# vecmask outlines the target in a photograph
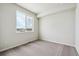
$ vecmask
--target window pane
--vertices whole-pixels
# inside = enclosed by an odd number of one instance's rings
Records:
[[[21,27],[21,29],[24,28],[25,28],[25,14],[19,11],[17,11],[16,14],[16,28],[20,29]]]
[[[33,20],[32,17],[28,16],[27,15],[26,24],[27,29],[32,29],[32,24]]]

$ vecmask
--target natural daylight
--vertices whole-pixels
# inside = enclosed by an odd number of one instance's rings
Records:
[[[0,3],[0,56],[79,56],[79,4],[77,3]]]

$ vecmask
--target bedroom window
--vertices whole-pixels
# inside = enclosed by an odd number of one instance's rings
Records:
[[[17,32],[24,32],[33,31],[33,17],[30,16],[25,14],[26,13],[24,13],[20,11],[16,11],[16,28]]]

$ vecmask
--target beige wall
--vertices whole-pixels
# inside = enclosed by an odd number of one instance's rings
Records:
[[[32,13],[22,8],[15,4],[0,4],[0,51],[2,51],[16,46],[26,43],[30,41],[37,40],[38,38],[38,21],[35,15],[35,14]],[[30,32],[20,33],[16,33],[16,12],[17,8],[19,10],[25,11],[24,12],[33,16],[34,18],[34,32]]]
[[[39,27],[40,31],[39,29],[40,37],[40,39],[49,41],[59,43],[68,45],[73,46],[74,46],[74,40],[75,42],[74,37],[74,27],[75,23],[74,25],[75,17],[75,9],[68,9],[70,10],[66,10],[56,13],[57,14],[53,14],[40,18],[39,21],[39,25],[40,29]]]
[[[76,12],[76,16],[75,25],[75,46],[79,54],[79,4],[77,4]]]

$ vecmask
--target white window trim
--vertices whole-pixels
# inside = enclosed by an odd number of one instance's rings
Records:
[[[22,12],[27,16],[28,16],[32,17],[33,21],[32,19],[32,30],[30,31],[25,30],[23,31],[22,32],[17,30],[17,27],[16,29],[16,33],[23,33],[30,32],[34,32],[34,17],[32,15],[24,13],[23,11],[17,10],[16,9],[16,13],[18,11]],[[25,18],[27,18],[26,16]],[[16,18],[16,20],[17,20],[17,19]],[[16,25],[17,25],[17,24],[16,23]]]

